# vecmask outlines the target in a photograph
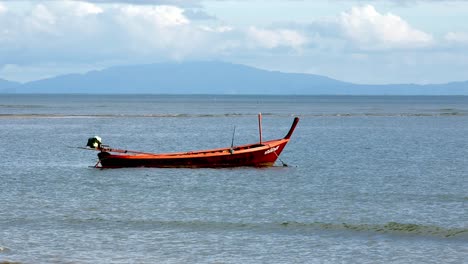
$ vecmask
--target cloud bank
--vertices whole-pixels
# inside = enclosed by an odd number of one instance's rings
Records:
[[[394,54],[403,54],[407,65],[421,60],[420,54],[431,50],[456,48],[460,50],[468,50],[468,33],[455,31],[447,33],[440,38],[415,27],[397,14],[380,12],[373,5],[359,5],[327,18],[312,18],[310,23],[283,23],[266,26],[253,25],[243,26],[232,25],[216,18],[216,14],[206,14],[198,1],[157,0],[137,1],[46,1],[17,3],[10,1],[0,1],[0,76],[13,76],[20,81],[19,74],[12,74],[24,70],[23,81],[40,77],[40,68],[49,71],[49,75],[74,68],[84,70],[122,64],[147,63],[170,60],[222,60],[248,64],[265,68],[316,73],[344,79],[354,74],[352,64],[360,63],[363,70],[383,61],[390,68],[397,64]]]
[[[434,38],[429,34],[413,28],[405,21],[400,17],[390,13],[386,14],[380,14],[371,4],[363,7],[355,7],[349,12],[343,12],[340,17],[339,23],[345,34],[349,39],[366,49],[410,48],[426,47],[432,44]]]
[[[218,51],[232,48],[246,49],[258,47],[265,48],[285,47],[296,48],[304,43],[304,37],[294,30],[268,30],[254,27],[243,30],[225,25],[217,26],[196,23],[187,16],[185,10],[180,7],[172,5],[99,5],[91,2],[69,1],[45,2],[32,5],[25,13],[18,12],[0,4],[0,37],[2,64],[38,63],[43,62],[50,63],[62,60],[86,60],[90,64],[94,60],[105,59],[110,60],[127,59],[131,57],[142,58],[153,57],[157,59],[165,59],[203,56],[208,55],[216,56]],[[242,42],[250,43],[242,48]]]

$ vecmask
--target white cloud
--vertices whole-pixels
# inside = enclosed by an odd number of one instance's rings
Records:
[[[174,54],[178,52],[177,48],[183,48],[187,53],[187,43],[196,31],[201,31],[190,24],[190,20],[184,16],[184,10],[174,6],[157,6],[117,4],[100,6],[95,4],[76,1],[51,1],[28,5],[28,9],[16,10],[14,4],[11,9],[4,8],[6,13],[0,16],[0,64],[49,63],[55,63],[75,61],[82,64],[84,60],[95,60],[118,60],[124,58],[130,58],[135,55],[150,54],[163,58],[168,54]]]
[[[6,39],[8,37],[9,33],[9,29],[7,28],[2,28],[0,25],[0,43]],[[2,21],[2,14],[5,14],[7,12],[7,8],[1,3],[0,4],[0,24]]]
[[[210,32],[214,32],[223,33],[233,31],[234,29],[233,27],[227,26],[212,27],[208,26],[200,26],[199,28],[202,30]]]
[[[75,15],[79,17],[83,16],[94,15],[100,14],[103,13],[103,9],[96,5],[91,3],[85,2],[77,2],[77,3],[74,9],[75,11]]]
[[[31,30],[35,32],[43,32],[54,33],[55,29],[57,18],[46,6],[42,4],[37,4],[31,12],[30,16],[26,17],[25,22],[26,26]]]
[[[4,14],[7,10],[7,9],[1,2],[0,5],[0,16],[3,12]]]
[[[5,20],[0,19],[0,32],[10,32],[0,36],[0,42],[7,45],[0,46],[1,64],[22,65],[47,63],[49,65],[74,62],[88,65],[105,61],[116,61],[122,63],[130,63],[151,62],[163,60],[204,59],[213,59],[247,52],[251,54],[258,50],[281,48],[299,49],[307,43],[307,38],[298,31],[291,29],[235,28],[218,21],[199,21],[195,23],[186,16],[184,9],[176,6],[158,5],[98,4],[76,1],[48,1],[29,5],[29,10],[8,10],[8,16]]]
[[[119,5],[116,9],[112,10],[112,18],[107,22],[114,31],[117,27],[122,32],[108,32],[113,37],[117,35],[122,34],[126,36],[122,43],[123,47],[119,52],[123,52],[127,56],[132,56],[143,57],[148,60],[153,57],[153,60],[162,59],[180,59],[197,52],[205,39],[207,33],[191,23],[191,22],[184,14],[184,10],[178,7],[172,6],[143,6]]]
[[[124,17],[124,19],[128,19],[129,21],[136,20],[142,20],[146,22],[155,26],[163,26],[161,27],[170,26],[175,26],[189,24],[189,20],[183,15],[183,9],[175,6],[138,6],[126,5],[119,8],[121,13]]]
[[[348,37],[361,48],[366,49],[380,49],[403,48],[414,48],[427,47],[433,43],[433,39],[431,35],[422,31],[413,28],[405,21],[400,17],[390,13],[384,14],[379,13],[373,6],[368,5],[361,7],[353,7],[350,12],[343,12],[340,17],[339,21],[346,36]]]
[[[468,33],[464,32],[450,32],[445,35],[445,40],[451,43],[460,44],[468,44]]]
[[[303,35],[297,31],[292,30],[288,29],[273,29],[275,30],[256,28],[258,27],[250,27],[247,31],[248,36],[254,41],[254,43],[261,47],[269,48],[270,49],[280,47],[288,47],[292,48],[297,49],[307,43],[307,38]]]

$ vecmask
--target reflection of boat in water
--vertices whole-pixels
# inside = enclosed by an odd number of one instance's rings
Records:
[[[169,153],[150,153],[118,149],[115,149],[105,145],[102,145],[99,137],[93,137],[88,140],[87,149],[94,149],[101,152],[98,155],[99,161],[95,167],[100,168],[146,167],[187,167],[192,168],[203,167],[207,168],[249,166],[260,167],[265,167],[272,166],[277,159],[288,142],[299,120],[298,116],[295,118],[291,127],[288,133],[284,138],[266,141],[262,141],[261,118],[259,114],[259,125],[260,141],[256,143],[238,146],[233,146],[224,148],[185,152]]]

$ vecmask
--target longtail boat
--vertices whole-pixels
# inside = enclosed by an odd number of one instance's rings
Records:
[[[101,144],[101,139],[98,137],[89,138],[86,149],[91,149],[99,151],[98,156],[99,162],[93,167],[100,168],[115,168],[138,167],[181,168],[179,167],[194,168],[211,168],[234,167],[248,166],[259,167],[266,167],[273,166],[286,145],[289,141],[300,118],[295,117],[290,129],[284,138],[265,141],[262,140],[261,113],[258,117],[259,125],[259,135],[260,139],[257,143],[235,146],[223,148],[185,152],[163,153],[152,153],[112,148],[106,145]]]

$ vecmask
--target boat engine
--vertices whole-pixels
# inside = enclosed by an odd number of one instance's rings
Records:
[[[101,138],[99,136],[95,136],[93,137],[88,139],[87,144],[86,146],[94,149],[100,149],[101,147]]]

